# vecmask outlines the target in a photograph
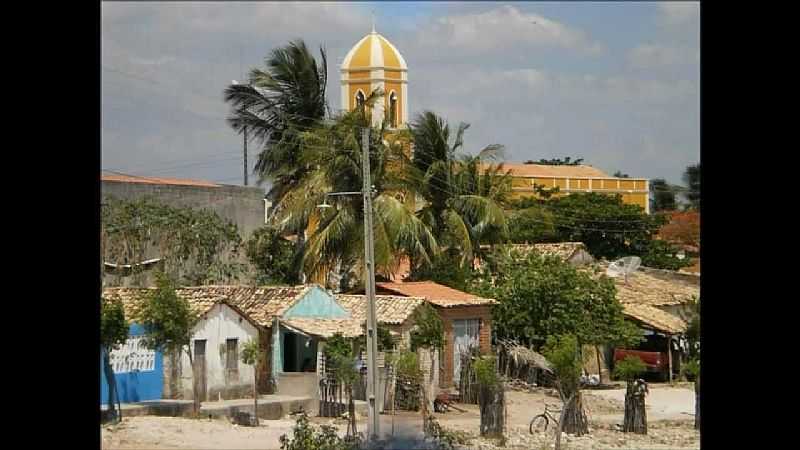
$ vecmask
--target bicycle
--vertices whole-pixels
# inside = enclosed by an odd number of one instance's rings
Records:
[[[542,432],[546,431],[551,421],[558,425],[559,423],[558,417],[560,417],[561,412],[556,405],[551,405],[545,404],[545,409],[543,413],[536,416],[531,420],[529,427],[529,434],[535,434],[534,429],[538,432]]]

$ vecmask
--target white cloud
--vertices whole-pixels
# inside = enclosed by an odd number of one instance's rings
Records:
[[[681,25],[691,23],[699,20],[700,6],[699,2],[670,1],[658,3],[658,8],[661,14],[662,20],[669,25]]]
[[[691,48],[649,44],[642,44],[630,50],[628,57],[630,65],[635,68],[653,68],[686,64],[695,64],[699,63],[699,50]]]
[[[573,50],[592,55],[602,54],[606,48],[600,43],[589,39],[585,32],[534,13],[525,13],[513,6],[507,5],[489,11],[441,17],[419,31],[418,43],[421,48],[457,50],[459,54],[485,54],[489,52],[499,52],[506,53],[510,50],[519,51],[541,48],[557,48]]]

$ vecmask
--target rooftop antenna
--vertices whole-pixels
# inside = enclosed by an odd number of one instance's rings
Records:
[[[374,33],[376,33],[375,26],[375,13],[373,8],[372,13],[372,28],[371,32]]]
[[[606,271],[606,275],[612,278],[615,278],[621,275],[624,276],[624,280],[627,285],[628,281],[628,274],[632,273],[637,270],[641,263],[641,258],[636,256],[627,256],[629,257],[624,257],[613,262],[609,265]]]

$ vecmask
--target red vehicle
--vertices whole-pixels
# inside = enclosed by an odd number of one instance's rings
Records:
[[[664,352],[644,351],[638,350],[620,349],[618,348],[614,350],[614,361],[615,363],[622,360],[628,356],[635,356],[640,358],[646,366],[648,372],[661,374],[662,379],[667,379],[669,368],[668,355]]]

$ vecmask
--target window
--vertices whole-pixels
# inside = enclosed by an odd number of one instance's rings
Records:
[[[359,90],[356,95],[356,105],[359,109],[363,108],[366,99],[364,93],[360,90]]]
[[[226,339],[226,368],[229,370],[238,370],[238,338]]]
[[[391,92],[389,100],[389,110],[390,114],[389,118],[391,126],[396,129],[397,125],[397,96],[395,92]]]

